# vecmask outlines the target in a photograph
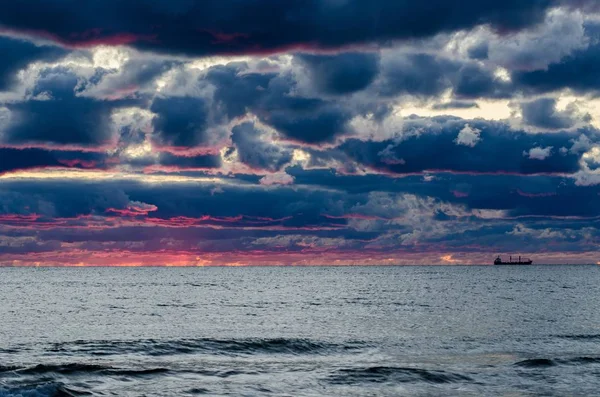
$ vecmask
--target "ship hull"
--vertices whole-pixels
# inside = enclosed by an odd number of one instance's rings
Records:
[[[494,263],[494,265],[500,266],[504,265],[509,266],[523,266],[532,265],[532,262],[521,262],[519,263]]]

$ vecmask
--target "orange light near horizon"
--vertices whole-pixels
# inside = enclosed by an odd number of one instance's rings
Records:
[[[440,259],[445,263],[453,264],[457,264],[461,262],[460,260],[455,259],[454,260],[452,255],[445,255],[440,257]]]

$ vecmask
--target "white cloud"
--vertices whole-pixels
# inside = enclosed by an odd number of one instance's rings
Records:
[[[546,148],[539,147],[535,147],[529,150],[528,152],[526,151],[523,152],[523,155],[529,157],[529,159],[542,160],[543,160],[550,156],[552,151],[553,147],[549,146],[551,147],[544,147]]]
[[[600,184],[600,172],[597,171],[599,170],[591,171],[586,165],[586,169],[577,172],[572,176],[575,180],[575,184],[578,186],[591,186]]]
[[[460,131],[457,137],[454,141],[457,144],[466,146],[473,147],[481,140],[480,135],[481,130],[476,128],[472,128],[469,124],[466,124],[464,128]]]
[[[508,215],[508,211],[506,210],[502,210],[482,209],[473,209],[472,212],[475,217],[483,219],[502,219],[507,217]]]
[[[527,237],[527,236],[538,239],[564,239],[566,236],[562,232],[553,230],[549,228],[543,229],[535,229],[529,228],[521,224],[516,224],[511,232],[507,232],[507,234],[515,236]]]
[[[575,140],[571,140],[573,143],[572,147],[570,148],[570,152],[574,154],[580,153],[581,152],[585,152],[591,148],[592,146],[592,142],[586,135],[582,134]]]
[[[600,147],[595,146],[583,154],[580,162],[581,170],[572,175],[575,180],[575,184],[579,186],[587,186],[600,185],[600,168],[590,169],[590,164],[600,164]]]
[[[216,194],[220,194],[224,193],[224,191],[221,187],[217,186],[217,187],[211,189],[210,192],[211,196],[214,196]]]
[[[424,197],[411,194],[392,194],[384,192],[370,192],[368,201],[364,204],[356,205],[350,208],[348,213],[357,213],[382,219],[350,219],[348,225],[356,230],[367,231],[385,230],[389,225],[402,226],[402,231],[391,231],[383,235],[375,241],[366,246],[371,247],[391,246],[399,244],[410,245],[452,233],[460,232],[474,228],[474,224],[449,222],[439,222],[437,218],[442,214],[449,217],[466,219],[472,216],[483,218],[499,217],[503,214],[483,214],[482,210],[470,210],[461,205],[441,201],[431,197]]]
[[[131,51],[123,47],[119,47],[99,46],[92,50],[92,54],[93,66],[97,68],[112,69],[119,69],[129,60]]]
[[[377,120],[372,113],[365,115],[356,115],[350,122],[350,126],[360,140],[361,139],[376,141],[383,141],[391,139],[397,139],[402,137],[402,129],[403,121],[402,114],[405,112],[399,108],[392,111],[389,115],[382,120]]]
[[[590,163],[600,164],[600,146],[595,146],[590,148],[590,150],[589,150],[583,154],[582,159],[587,162]]]

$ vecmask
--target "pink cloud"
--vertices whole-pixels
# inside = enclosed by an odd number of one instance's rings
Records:
[[[58,160],[59,163],[71,168],[76,167],[84,168],[89,169],[97,168],[98,164],[97,162],[93,161],[89,161],[77,159],[72,159],[74,160]]]
[[[279,173],[275,174],[269,174],[260,179],[259,182],[262,185],[268,185],[266,186],[275,185],[290,185],[294,183],[295,178],[287,173]]]
[[[153,212],[158,210],[158,207],[154,205],[135,201],[131,201],[127,207],[128,208],[120,209],[110,208],[106,210],[106,212],[118,214],[122,216],[128,216],[132,217],[139,216],[147,216],[149,212]]]
[[[13,29],[0,28],[0,33],[12,35],[23,36],[37,37],[49,40],[59,44],[65,47],[76,48],[86,48],[100,45],[115,46],[131,44],[137,42],[143,41],[148,42],[156,42],[158,35],[143,35],[125,32],[111,33],[106,33],[102,28],[95,28],[89,29],[79,32],[74,32],[65,37],[43,30],[27,29],[21,29],[17,30]]]

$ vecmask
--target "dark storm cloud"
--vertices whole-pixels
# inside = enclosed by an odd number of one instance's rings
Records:
[[[578,216],[583,217],[597,217],[600,212],[600,201],[596,198],[600,192],[600,186],[576,186],[574,180],[559,176],[544,175],[526,176],[514,174],[495,174],[477,175],[442,172],[435,173],[431,180],[424,179],[422,175],[408,176],[399,179],[384,175],[339,175],[329,170],[321,170],[305,171],[298,167],[287,168],[287,172],[294,176],[296,185],[315,186],[347,192],[352,197],[374,191],[387,192],[392,195],[399,194],[412,194],[422,197],[432,197],[444,202],[464,205],[469,209],[505,210],[509,217],[523,217],[523,221],[535,221],[537,216],[550,217]]]
[[[400,54],[402,55],[384,61],[382,65],[382,78],[380,82],[379,92],[385,96],[396,96],[402,94],[406,94],[424,96],[431,96],[438,95],[443,91],[452,85],[451,79],[451,75],[455,74],[460,66],[457,62],[452,61],[439,57],[428,54]]]
[[[296,179],[296,188],[278,187],[266,190],[249,184],[192,183],[188,184],[175,183],[147,184],[131,181],[35,181],[4,181],[0,190],[1,214],[37,214],[48,217],[75,218],[85,215],[114,216],[117,212],[110,210],[125,210],[133,207],[152,208],[141,220],[151,225],[164,225],[160,220],[174,219],[172,226],[187,227],[206,216],[203,222],[230,227],[278,225],[293,228],[345,226],[347,219],[353,216],[380,214],[403,214],[402,194],[434,198],[440,202],[449,202],[476,209],[508,210],[508,216],[571,216],[594,217],[600,213],[600,203],[597,199],[600,186],[578,186],[570,179],[552,176],[487,175],[459,175],[440,172],[434,181],[427,181],[421,176],[411,176],[400,179],[379,175],[351,176],[336,176],[330,172],[290,170]],[[382,205],[369,203],[371,192],[388,192],[391,201],[382,201]],[[132,215],[142,215],[139,210]],[[89,222],[82,219],[82,226]],[[221,187],[216,194],[215,187]],[[456,191],[464,193],[457,196]]]
[[[65,168],[72,168],[91,169],[104,168],[106,165],[107,156],[99,153],[71,151],[54,151],[34,148],[26,149],[0,148],[0,174],[12,171],[39,168],[48,168],[52,167]]]
[[[484,42],[481,42],[473,46],[468,49],[468,55],[471,59],[484,60],[488,58],[489,51],[489,47],[488,43]]]
[[[289,73],[274,74],[270,73],[265,74],[250,72],[246,63],[232,63],[225,66],[212,67],[193,83],[197,87],[206,87],[206,83],[214,86],[213,100],[194,97],[165,96],[156,98],[150,109],[158,115],[153,121],[157,141],[162,144],[177,146],[197,146],[206,145],[216,134],[209,132],[209,127],[217,127],[233,119],[253,113],[264,123],[274,128],[285,138],[289,140],[314,144],[331,142],[338,136],[348,131],[348,123],[353,116],[352,111],[335,101],[312,96],[303,96],[296,93],[297,83]]]
[[[332,142],[336,136],[347,132],[347,124],[352,116],[348,111],[334,105],[326,104],[320,100],[315,100],[299,98],[291,99],[287,102],[291,107],[284,107],[277,109],[273,109],[272,113],[265,117],[264,121],[272,126],[284,135],[291,140],[313,144]]]
[[[205,77],[206,81],[214,85],[216,90],[214,97],[225,109],[226,114],[230,119],[244,115],[248,108],[256,108],[261,101],[268,95],[274,94],[279,95],[289,92],[291,81],[281,77],[277,78],[277,74],[273,73],[262,74],[260,73],[244,73],[246,65],[231,63],[225,66],[220,65],[210,68]]]
[[[521,108],[524,123],[536,127],[548,129],[567,129],[572,127],[578,122],[578,118],[574,109],[569,109],[562,111],[556,110],[557,100],[553,98],[542,98],[529,102],[522,103]],[[580,117],[585,121],[590,121],[590,115]]]
[[[282,219],[292,216],[303,216],[323,223],[327,220],[319,218],[322,211],[328,207],[328,202],[333,199],[342,199],[341,193],[329,193],[322,191],[304,190],[300,192],[290,188],[281,187],[274,190],[268,190],[242,184],[235,186],[208,184],[201,187],[192,185],[188,186],[167,185],[157,189],[149,189],[143,185],[135,184],[125,190],[133,200],[154,204],[159,209],[151,215],[157,217],[168,218],[177,216],[200,217],[206,215],[217,217],[235,217],[241,215],[273,219]],[[220,187],[223,193],[215,194],[213,188]]]
[[[437,117],[432,119],[413,118],[405,121],[407,136],[400,141],[366,142],[354,139],[349,139],[339,146],[340,150],[356,163],[382,171],[400,174],[419,173],[429,170],[436,171],[443,170],[456,172],[479,173],[513,173],[524,174],[547,173],[571,173],[579,170],[580,155],[567,152],[559,153],[559,147],[572,147],[572,141],[580,134],[527,134],[523,132],[513,131],[504,123],[476,120],[468,122],[454,118]],[[546,158],[542,159],[533,158],[525,154],[534,147],[543,148],[554,148]],[[432,126],[430,120],[436,120],[440,123]],[[414,133],[422,130],[430,132],[424,134]]]
[[[126,208],[129,203],[128,197],[122,190],[109,185],[91,184],[84,186],[62,182],[53,184],[49,183],[32,184],[24,183],[20,184],[4,183],[0,189],[0,214],[20,214],[24,215],[33,214],[48,218],[75,218],[80,215],[97,214],[104,214],[108,208]]]
[[[253,86],[255,94],[250,100],[244,95],[249,90],[243,90],[238,94],[225,94],[221,91],[216,93],[216,97],[233,97],[241,101],[245,101],[244,109],[257,115],[261,121],[273,127],[285,137],[291,140],[315,144],[332,141],[336,136],[346,132],[347,124],[353,115],[334,101],[329,101],[321,98],[300,96],[294,93],[296,86],[295,80],[287,74],[277,76],[272,76],[266,87],[266,90],[261,90],[262,85]],[[231,85],[229,89],[234,89],[241,84],[243,88],[250,81],[264,83],[265,75],[261,78],[257,76],[253,77],[241,76],[241,83]],[[236,107],[239,111],[242,107],[239,103]]]
[[[498,98],[511,97],[512,89],[510,85],[494,76],[492,70],[486,68],[475,62],[469,61],[464,62],[425,53],[402,53],[386,57],[382,62],[381,77],[375,85],[376,92],[385,97],[393,97],[406,94],[422,97],[429,97],[438,96],[448,89],[452,88],[455,97],[461,99],[474,99],[482,97]]]
[[[367,116],[380,123],[393,108],[386,100],[404,94],[427,98],[438,95],[452,88],[457,99],[471,99],[482,97],[508,97],[510,92],[508,84],[493,76],[491,71],[471,61],[464,63],[438,56],[420,53],[404,53],[384,57],[379,68],[379,55],[369,53],[362,54],[353,52],[334,55],[295,55],[297,66],[308,70],[314,88],[308,92],[298,81],[296,73],[292,71],[258,73],[245,62],[234,62],[209,68],[205,73],[196,76],[179,70],[169,84],[153,102],[149,109],[157,115],[153,120],[155,142],[163,146],[191,147],[200,146],[212,146],[225,140],[222,127],[230,121],[250,113],[280,133],[283,138],[291,141],[316,145],[335,142],[338,137],[355,132],[348,122],[357,116]],[[347,94],[361,89],[378,100],[368,102],[352,101],[345,95],[344,101],[336,98],[338,94]],[[449,108],[467,106],[468,101],[455,100]],[[194,93],[181,96],[183,88]]]
[[[312,84],[314,84],[316,89],[326,94],[339,95],[343,95],[358,91],[363,89],[372,83],[379,71],[379,57],[377,54],[353,52],[355,53],[344,53],[337,55],[299,55],[295,57],[305,64],[310,74]]]
[[[587,24],[586,31],[591,43],[587,48],[575,50],[569,55],[564,57],[558,62],[551,63],[547,68],[539,70],[529,71],[516,71],[512,73],[512,81],[517,85],[527,92],[540,93],[553,91],[568,88],[579,93],[598,92],[600,89],[600,73],[597,66],[600,61],[600,44],[597,43],[600,38],[600,26]]]
[[[7,29],[35,34],[70,45],[113,44],[130,44],[142,49],[172,53],[202,55],[207,54],[261,52],[293,47],[329,48],[360,43],[432,36],[438,33],[466,29],[482,24],[487,24],[502,32],[521,29],[542,21],[548,8],[557,5],[574,3],[561,0],[510,0],[501,2],[490,0],[408,2],[387,0],[360,1],[292,0],[288,1],[270,0],[249,1],[227,0],[194,2],[187,0],[162,0],[150,3],[138,0],[124,2],[119,0],[95,0],[87,2],[85,8],[76,0],[28,0],[12,4],[5,4],[0,15],[0,24]],[[592,0],[578,2],[579,7],[590,4]]]
[[[326,218],[323,214],[333,210],[344,198],[342,193],[305,189],[301,191],[284,187],[268,190],[243,184],[236,186],[214,183],[198,184],[159,184],[151,185],[130,181],[76,182],[63,181],[51,182],[38,181],[34,182],[4,182],[0,188],[0,214],[40,215],[46,217],[77,219],[87,215],[110,216],[117,214],[142,215],[143,211],[131,211],[131,207],[151,207],[152,211],[144,213],[145,222],[149,224],[185,227],[197,224],[209,224],[233,227],[277,225],[284,228],[335,228],[344,226],[346,220]],[[366,200],[366,195],[353,197],[352,204]],[[215,187],[220,187],[221,193],[215,194]],[[91,220],[81,220],[82,226]],[[171,223],[164,220],[174,219]]]
[[[447,200],[465,203],[470,208],[478,208],[506,210],[509,217],[519,217],[523,221],[536,221],[537,217],[573,217],[592,218],[597,217],[600,210],[600,205],[595,198],[600,191],[599,186],[582,187],[575,185],[573,180],[559,177],[547,176],[535,176],[523,177],[512,175],[488,175],[474,176],[460,175],[456,176],[448,176],[441,182],[442,186],[446,185],[449,192],[455,189],[462,189],[468,195],[452,199],[449,195]],[[559,223],[566,220],[558,219]]]
[[[50,62],[59,58],[67,54],[67,51],[61,48],[53,46],[38,46],[27,41],[0,36],[0,52],[1,56],[0,65],[0,91],[7,90],[10,86],[16,82],[16,74],[19,70],[24,68],[30,63],[37,60],[41,60]]]
[[[171,167],[175,170],[196,169],[206,169],[219,168],[221,165],[221,156],[208,154],[204,155],[182,156],[177,156],[167,152],[165,152],[160,154],[158,162],[161,166]]]
[[[24,150],[0,148],[0,174],[10,171],[34,168],[45,167],[60,166],[60,163],[52,153],[48,151],[37,149],[28,149]]]
[[[459,69],[454,85],[454,95],[460,98],[464,98],[475,99],[480,97],[499,98],[506,98],[514,95],[514,89],[510,84],[503,81],[494,76],[491,71],[476,64],[465,64]]]
[[[181,147],[192,147],[209,143],[211,138],[207,131],[209,113],[208,104],[206,100],[202,98],[184,97],[156,97],[149,109],[158,115],[152,121],[156,140],[163,145],[169,145]]]
[[[236,146],[239,160],[243,163],[253,168],[271,171],[279,171],[283,166],[291,161],[292,155],[291,151],[283,148],[276,144],[270,143],[264,136],[264,132],[260,130],[252,123],[244,123],[237,126],[232,129],[232,143]]]
[[[25,101],[5,104],[11,113],[11,121],[2,137],[2,143],[8,145],[30,145],[43,144],[72,145],[93,147],[110,143],[114,137],[115,129],[110,118],[113,109],[118,106],[123,106],[127,102],[102,101],[77,95],[78,78],[73,72],[65,68],[53,68],[42,71],[40,76],[30,94],[31,98]]]

